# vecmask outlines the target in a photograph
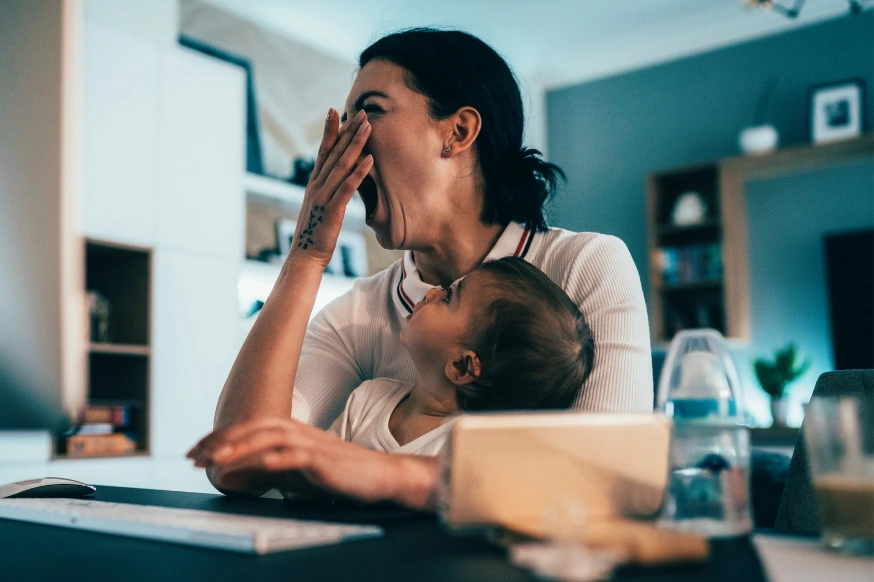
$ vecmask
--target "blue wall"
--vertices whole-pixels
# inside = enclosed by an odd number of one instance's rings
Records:
[[[645,290],[648,294],[644,178],[651,172],[738,155],[737,137],[740,130],[755,123],[754,114],[762,89],[775,74],[779,80],[764,121],[777,127],[782,147],[808,142],[808,90],[815,85],[860,77],[866,85],[864,116],[865,131],[871,131],[872,106],[871,93],[874,88],[874,15],[868,11],[658,66],[547,93],[549,159],[566,170],[568,181],[550,209],[551,224],[573,230],[589,230],[613,234],[625,240],[640,270]],[[748,349],[736,353],[755,415],[762,422],[769,422],[766,403],[749,371],[749,356],[768,353],[784,342],[816,335],[817,339],[803,348],[817,364],[797,385],[796,399],[806,398],[818,374],[832,365],[822,273],[822,232],[850,229],[873,222],[871,164],[862,164],[749,185],[751,303],[753,318],[753,340]],[[799,263],[818,265],[820,281],[799,288],[791,301],[777,291],[789,289]],[[812,303],[819,305],[815,310],[799,308],[786,327],[784,313],[771,310],[777,304],[791,308]],[[785,264],[775,271],[770,265],[778,255]],[[798,192],[804,192],[804,203],[789,203]],[[794,244],[790,261],[779,250]],[[798,419],[801,407],[796,406],[794,416]],[[843,202],[829,206],[838,196]]]
[[[784,178],[749,183],[747,189],[748,227],[749,231],[751,314],[754,323],[751,349],[737,354],[738,365],[794,341],[811,362],[811,367],[791,393],[793,418],[800,424],[802,402],[808,400],[816,379],[822,372],[834,369],[830,328],[824,240],[826,234],[871,228],[874,222],[874,163],[868,161]],[[859,265],[870,270],[873,265]]]

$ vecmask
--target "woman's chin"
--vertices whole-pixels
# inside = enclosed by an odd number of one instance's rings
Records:
[[[399,249],[402,242],[398,237],[394,236],[389,222],[375,219],[370,219],[367,224],[373,231],[379,245],[386,250],[395,250]]]

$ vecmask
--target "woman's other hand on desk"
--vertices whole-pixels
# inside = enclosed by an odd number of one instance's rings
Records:
[[[198,467],[205,467],[211,471],[214,484],[223,491],[249,492],[268,489],[273,487],[307,493],[316,490],[365,502],[390,500],[415,509],[434,509],[440,464],[437,458],[390,454],[372,451],[342,440],[329,433],[294,420],[264,417],[250,420],[212,433],[200,441],[188,454]]]

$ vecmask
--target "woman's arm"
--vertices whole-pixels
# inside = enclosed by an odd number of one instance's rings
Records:
[[[366,116],[362,115],[338,131],[338,116],[332,109],[327,119],[325,133],[310,183],[307,187],[290,253],[274,287],[237,357],[220,396],[214,423],[216,429],[222,429],[256,417],[288,418],[291,413],[294,382],[307,325],[315,300],[322,274],[334,251],[347,203],[372,166],[372,157],[359,158],[370,131]],[[215,473],[211,470],[207,472],[212,481]]]
[[[582,246],[569,245],[573,259],[562,286],[583,313],[592,331],[596,347],[593,370],[574,406],[576,410],[590,412],[651,412],[653,408],[653,383],[649,323],[638,271],[626,246],[621,240],[613,236],[585,234],[574,235]]]

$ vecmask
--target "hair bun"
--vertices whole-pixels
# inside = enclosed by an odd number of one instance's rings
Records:
[[[518,216],[540,216],[540,221],[529,220],[529,225],[539,230],[546,230],[547,225],[541,209],[555,191],[559,178],[566,178],[563,172],[558,166],[544,161],[538,149],[522,147],[504,157],[505,163],[502,169],[503,184],[497,185],[497,190],[503,191],[502,197],[504,202],[493,219],[503,224],[518,220]]]

